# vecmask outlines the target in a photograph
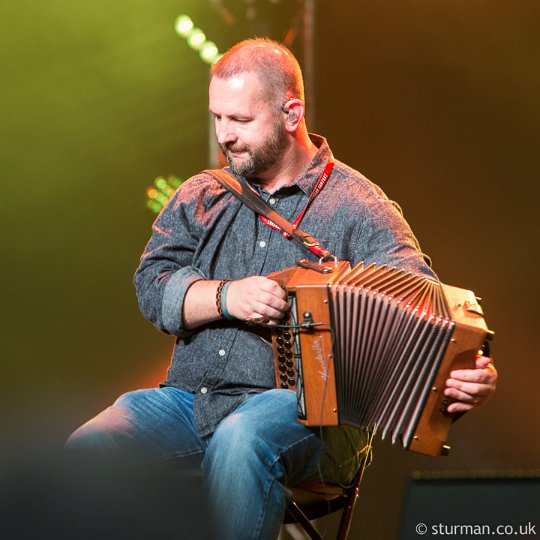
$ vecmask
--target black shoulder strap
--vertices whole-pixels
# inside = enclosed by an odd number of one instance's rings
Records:
[[[295,227],[269,206],[266,202],[250,189],[246,187],[240,182],[233,175],[222,169],[210,169],[202,171],[210,175],[218,181],[221,185],[232,193],[237,197],[245,204],[257,213],[265,217],[287,233],[304,247],[325,260],[335,258],[329,251],[321,247],[315,239],[306,233]]]

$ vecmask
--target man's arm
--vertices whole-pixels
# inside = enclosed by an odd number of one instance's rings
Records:
[[[226,299],[227,310],[231,316],[247,322],[268,324],[270,326],[275,325],[284,315],[288,308],[285,291],[274,281],[262,276],[253,276],[244,279],[233,281],[229,284]],[[217,291],[220,281],[216,280],[201,280],[192,284],[185,295],[183,306],[183,320],[185,329],[193,329],[219,319],[216,301]]]

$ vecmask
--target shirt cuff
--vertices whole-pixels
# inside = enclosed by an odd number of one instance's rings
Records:
[[[199,273],[192,267],[186,267],[179,270],[172,275],[164,289],[162,304],[162,319],[165,329],[172,334],[182,338],[191,335],[191,331],[183,328],[183,305],[186,293],[190,286],[195,282],[207,278]]]

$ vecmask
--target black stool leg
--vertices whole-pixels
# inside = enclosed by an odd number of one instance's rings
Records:
[[[319,533],[313,526],[304,513],[296,503],[295,501],[291,501],[287,507],[286,512],[290,514],[294,519],[297,522],[301,525],[312,540],[322,540],[322,537]]]

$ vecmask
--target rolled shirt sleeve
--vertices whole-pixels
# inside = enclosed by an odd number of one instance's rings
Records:
[[[207,279],[204,273],[192,263],[197,244],[193,234],[194,223],[190,206],[185,204],[185,196],[178,189],[156,220],[153,226],[153,233],[145,249],[134,278],[138,301],[143,316],[163,332],[183,338],[193,333],[183,327],[183,305],[186,293],[190,286],[198,280]]]

